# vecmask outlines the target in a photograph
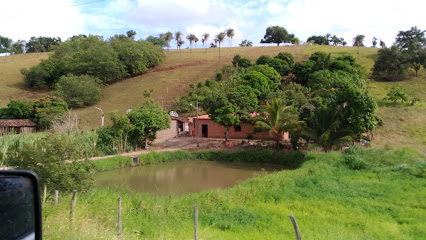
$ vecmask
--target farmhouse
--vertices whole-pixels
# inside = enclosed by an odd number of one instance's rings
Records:
[[[254,132],[254,125],[249,123],[245,123],[241,122],[239,126],[231,127],[228,133],[228,138],[233,139],[249,139],[247,138],[266,140],[276,140],[267,132]],[[214,121],[207,115],[203,115],[198,117],[199,122],[198,126],[199,136],[206,138],[224,138],[225,134],[225,127],[219,124]],[[196,121],[197,117],[193,117],[192,122],[194,127],[191,131],[191,136],[196,136],[196,128],[197,126]],[[289,140],[289,133],[285,131],[282,135],[281,140]]]
[[[192,122],[187,118],[180,117],[170,116],[171,119],[170,128],[163,130],[157,132],[157,141],[167,140],[168,139],[176,137],[180,135],[189,134],[189,131],[192,127]]]
[[[32,133],[36,131],[36,127],[37,125],[35,123],[28,119],[0,119],[0,136],[10,133],[14,132],[19,134],[20,133]]]

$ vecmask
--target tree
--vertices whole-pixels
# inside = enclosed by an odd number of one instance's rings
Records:
[[[169,49],[170,47],[170,42],[173,38],[173,34],[169,31],[168,32],[160,34],[160,38],[164,40],[166,43],[166,45]]]
[[[58,82],[55,86],[55,90],[54,95],[65,100],[70,107],[78,107],[89,106],[99,101],[101,97],[101,87],[100,89],[101,80],[98,78],[86,75],[77,76],[70,74],[66,76],[62,76]]]
[[[278,47],[280,43],[288,43],[290,42],[292,38],[284,27],[276,26],[271,26],[266,29],[266,32],[263,39],[259,42],[262,43],[276,43]]]
[[[196,44],[199,40],[194,34],[194,39],[195,47],[196,49]]]
[[[238,45],[241,47],[252,47],[253,46],[253,42],[252,41],[244,40]]]
[[[155,140],[157,131],[169,128],[170,126],[170,117],[152,98],[147,98],[141,106],[136,109],[132,110],[127,116],[133,126],[130,135],[136,147],[142,143],[146,147],[148,147],[150,141]]]
[[[365,37],[364,35],[358,34],[357,36],[353,38],[353,46],[360,47],[364,47],[363,40],[364,42]]]
[[[377,44],[377,40],[379,40],[375,37],[373,37],[372,42],[373,47],[375,48]]]
[[[226,33],[226,35],[228,39],[230,41],[230,45],[232,48],[232,38],[234,37],[235,33],[235,31],[231,28],[230,28],[225,31]]]
[[[300,39],[296,37],[293,37],[290,42],[294,45],[299,45],[300,43]]]
[[[258,119],[255,123],[254,127],[256,131],[269,132],[270,135],[275,138],[276,144],[277,149],[279,149],[280,137],[282,136],[283,132],[287,132],[297,127],[298,124],[296,115],[294,113],[294,108],[291,106],[286,106],[283,102],[276,98],[271,104],[267,104],[265,114],[262,114],[262,118]]]
[[[162,38],[160,37],[156,37],[149,35],[151,36],[148,36],[145,40],[145,41],[150,42],[155,45],[160,46],[162,47],[167,46],[167,42]]]
[[[219,62],[220,60],[220,47],[222,42],[223,42],[226,35],[225,32],[221,32],[216,35],[216,39],[219,45]]]
[[[342,38],[339,38],[335,35],[334,34],[331,38],[330,42],[332,42],[334,46],[337,46],[341,44],[342,42]]]
[[[210,35],[208,34],[210,33],[204,33],[202,36],[202,40],[201,40],[204,47],[205,44],[207,48],[207,42]]]
[[[35,38],[37,37],[31,37],[31,38],[26,45],[26,51],[27,53],[38,52],[45,52],[52,51],[54,46],[59,46],[61,42],[61,38],[41,37]]]
[[[406,61],[409,65],[415,72],[418,78],[418,70],[420,70],[421,66],[426,66],[426,44],[425,31],[420,30],[413,26],[410,30],[406,31],[399,31],[399,32],[396,38],[395,45],[399,47]]]
[[[195,35],[191,33],[192,34],[189,34],[185,37],[189,40],[190,46],[190,50],[192,47],[192,43],[195,41],[196,37]]]
[[[382,49],[385,48],[386,48],[386,46],[385,42],[380,39],[380,44],[379,44]]]
[[[6,52],[10,52],[11,46],[12,48],[12,43],[13,43],[12,39],[5,37],[4,37],[0,35],[0,53]]]
[[[181,48],[179,47],[185,42],[181,40],[182,34],[180,31],[176,31],[178,32],[175,32],[175,38],[177,46],[177,49]],[[182,44],[179,44],[180,43]]]
[[[20,40],[17,41],[17,42],[13,44],[11,48],[11,52],[13,52],[15,54],[20,54],[24,53],[24,50],[25,46],[24,41]]]
[[[340,111],[332,108],[321,108],[313,111],[313,116],[304,128],[301,134],[304,139],[313,141],[316,145],[322,148],[326,152],[330,151],[335,146],[341,146],[345,144],[349,143],[353,141],[353,135],[354,135],[352,131],[344,128],[342,122],[338,118],[339,112]]]
[[[372,75],[373,78],[377,80],[392,81],[398,80],[402,78],[404,74],[407,67],[404,63],[404,58],[401,52],[397,46],[393,46],[390,48],[383,48],[378,51],[378,57],[374,64]]]
[[[313,42],[314,44],[323,45],[329,45],[329,42],[325,36],[320,36],[312,35],[314,36],[310,36],[307,40],[307,42]]]
[[[134,40],[136,34],[137,34],[134,30],[130,30],[126,32],[127,37],[130,38]]]
[[[288,52],[281,52],[277,54],[274,58],[277,58],[283,60],[287,62],[290,68],[293,68],[295,63],[295,60],[292,54]]]

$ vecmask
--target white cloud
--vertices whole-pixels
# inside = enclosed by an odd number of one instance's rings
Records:
[[[0,34],[7,37],[11,38],[15,41],[19,39],[28,40],[33,36],[41,36],[60,37],[64,40],[71,36],[81,33],[83,28],[83,22],[76,8],[66,7],[73,5],[72,0],[64,0],[60,1],[54,0],[41,0],[37,1],[29,0],[24,0],[20,1],[7,1],[2,4],[2,8],[0,16],[0,20],[1,24],[0,29]]]
[[[273,14],[277,14],[283,11],[284,10],[284,6],[280,4],[275,2],[272,2],[268,4],[267,9],[269,12],[269,13]]]

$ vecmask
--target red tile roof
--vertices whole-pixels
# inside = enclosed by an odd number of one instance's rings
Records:
[[[0,119],[0,127],[35,127],[38,125],[28,119]]]

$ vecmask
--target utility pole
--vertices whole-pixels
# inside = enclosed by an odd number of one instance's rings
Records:
[[[100,110],[102,114],[101,117],[101,127],[105,126],[104,125],[104,113],[102,109],[97,107],[94,107],[99,110]]]

